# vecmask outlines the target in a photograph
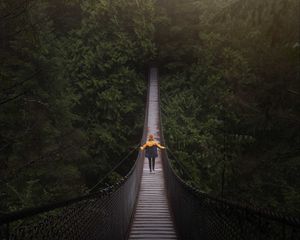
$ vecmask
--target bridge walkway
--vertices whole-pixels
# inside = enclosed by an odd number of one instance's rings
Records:
[[[176,233],[170,209],[168,203],[161,158],[160,153],[157,159],[156,157],[155,169],[155,173],[150,173],[149,168],[148,159],[144,159],[144,164],[141,182],[140,192],[139,192],[136,209],[129,236],[130,240],[138,239],[142,240],[159,239],[159,240],[178,239]],[[153,134],[156,140],[160,141],[159,120],[159,108],[158,79],[157,69],[153,68],[150,71],[149,97],[148,120],[148,135]]]

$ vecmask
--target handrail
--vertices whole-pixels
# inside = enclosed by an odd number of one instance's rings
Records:
[[[137,197],[139,191],[144,159],[144,154],[140,151],[134,164],[126,176],[116,183],[110,186],[95,192],[91,192],[82,196],[35,208],[26,209],[0,216],[0,239],[79,239],[126,239],[128,228],[132,219]],[[188,184],[177,174],[173,167],[167,151],[161,151],[162,161],[169,203],[173,211],[177,231],[182,239],[198,239],[211,240],[218,239],[222,240],[243,239],[247,240],[266,239],[300,239],[300,218],[288,216],[279,212],[211,196]],[[146,141],[148,124],[149,92],[149,74],[148,77],[147,104],[145,110],[144,129],[141,144]],[[160,140],[162,144],[166,145],[163,132],[161,109],[159,110]],[[158,88],[158,100],[160,105],[160,92]],[[26,221],[20,224],[26,217]]]
[[[140,180],[142,173],[144,157],[144,153],[140,151],[137,158],[129,172],[120,180],[112,185],[97,191],[92,191],[82,196],[69,199],[33,208],[30,208],[15,212],[0,215],[0,240],[9,239],[78,239],[125,239],[127,234],[129,224],[132,218],[136,200],[140,185]],[[143,133],[140,144],[142,144],[146,141],[148,120],[149,88],[147,88],[147,97]],[[23,221],[26,219],[20,226],[20,221]]]
[[[252,206],[242,203],[230,201],[226,199],[215,197],[203,192],[199,189],[186,183],[174,170],[167,151],[162,151],[163,170],[164,169],[169,202],[172,209],[175,220],[176,227],[181,239],[204,239],[213,240],[218,239],[222,240],[243,239],[249,240],[264,239],[296,239],[300,239],[300,218],[288,216],[279,212],[273,210]],[[164,139],[161,108],[160,106],[159,113],[159,120],[161,136],[161,143],[168,147]],[[159,103],[161,107],[160,91],[159,88]]]
[[[68,199],[60,201],[39,206],[40,207],[35,207],[23,209],[19,211],[8,213],[2,213],[0,216],[0,226],[3,224],[14,221],[23,219],[38,214],[47,212],[55,209],[62,208],[67,206],[78,202],[96,197],[100,197],[110,193],[114,191],[122,185],[131,174],[134,170],[136,166],[136,160],[135,163],[126,176],[125,176],[119,181],[115,183],[114,184],[104,188],[96,191],[92,191],[93,189],[88,193],[81,196]],[[113,169],[115,171],[117,166],[118,168],[123,161],[120,161]],[[102,180],[106,178],[108,174],[107,175],[106,173],[105,178],[100,179]],[[110,174],[113,171],[109,171]]]
[[[244,203],[236,201],[229,200],[224,198],[220,198],[210,195],[209,194],[202,191],[198,188],[194,186],[187,184],[176,172],[172,166],[172,164],[169,157],[167,159],[168,163],[171,167],[176,178],[189,190],[191,194],[193,194],[197,197],[199,197],[203,196],[212,201],[217,201],[215,202],[226,204],[230,206],[235,208],[239,208],[241,210],[247,210],[259,215],[262,217],[267,218],[271,220],[277,221],[288,225],[296,227],[300,227],[300,219],[299,217],[286,215],[286,214],[275,210],[264,208],[259,207],[254,205],[251,205]]]

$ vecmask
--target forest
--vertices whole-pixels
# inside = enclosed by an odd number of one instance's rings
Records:
[[[0,4],[0,57],[0,213],[10,212],[85,194],[130,151],[138,145],[142,134],[147,86],[147,73],[149,66],[154,64],[159,68],[162,120],[169,154],[176,172],[188,183],[211,195],[249,204],[265,206],[296,215],[300,213],[300,62],[300,2],[295,0],[103,0],[3,0]],[[112,183],[123,176],[134,162],[136,155],[132,154],[124,169],[110,175],[104,184]]]

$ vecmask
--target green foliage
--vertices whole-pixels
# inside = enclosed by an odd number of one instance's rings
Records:
[[[42,204],[83,194],[108,172],[128,150],[139,141],[142,129],[146,84],[144,77],[144,66],[156,51],[152,38],[154,27],[154,10],[152,1],[129,0],[125,1],[79,1],[57,0],[53,1],[43,0],[23,2],[11,0],[1,3],[1,59],[6,59],[0,67],[0,109],[0,150],[1,166],[0,170],[1,182],[1,200],[0,211],[10,211]],[[113,182],[120,177],[115,174],[109,181]]]
[[[164,10],[158,10],[166,15],[160,19],[165,22],[158,27],[158,31],[164,31],[166,25],[171,28],[157,39],[160,51],[159,60],[163,66],[161,83],[165,133],[168,144],[191,176],[187,181],[212,194],[221,195],[222,189],[222,177],[224,173],[224,197],[275,207],[294,213],[299,212],[299,177],[299,166],[296,162],[299,158],[299,90],[299,68],[300,64],[299,53],[299,3],[295,1],[260,1],[256,0],[238,1],[184,1],[178,0],[171,6],[171,1],[165,1]],[[174,162],[176,168],[181,172],[180,167]]]
[[[1,46],[0,85],[0,166],[1,211],[10,211],[84,193],[108,172],[140,138],[146,88],[143,72],[146,66],[154,61],[160,66],[161,74],[163,118],[167,142],[181,163],[173,162],[177,172],[183,176],[186,170],[191,177],[185,179],[189,184],[198,186],[204,191],[217,195],[223,194],[236,200],[256,202],[294,212],[299,212],[299,174],[299,105],[300,48],[299,43],[299,1],[293,0],[142,0],[71,0],[43,0],[22,2],[15,0],[3,0],[0,5]],[[128,169],[124,167],[107,178],[107,184],[118,181]]]

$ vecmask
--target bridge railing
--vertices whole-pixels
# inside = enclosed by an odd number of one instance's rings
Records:
[[[200,239],[205,240],[296,240],[300,239],[300,219],[287,216],[271,210],[258,208],[213,197],[187,184],[174,170],[171,162],[166,151],[162,151],[162,158],[168,197],[169,202],[172,209],[177,231],[181,239],[196,240]],[[160,120],[161,142],[165,145],[161,114],[160,112]]]
[[[68,239],[124,239],[130,219],[131,214],[134,207],[135,200],[138,189],[138,179],[140,174],[138,168],[141,166],[136,166],[134,170],[120,182],[110,187],[93,194],[86,195],[86,196],[38,208],[30,209],[16,213],[6,215],[1,217],[1,239],[49,239],[53,240]]]
[[[0,240],[24,240],[28,239],[45,240],[92,240],[96,239],[111,240],[122,240],[127,238],[128,230],[133,214],[140,185],[140,181],[143,169],[144,155],[140,150],[138,157],[129,173],[117,183],[104,189],[96,191],[80,197],[52,204],[3,215],[0,215]],[[141,144],[146,141],[148,120],[148,95],[147,101],[143,134]]]

